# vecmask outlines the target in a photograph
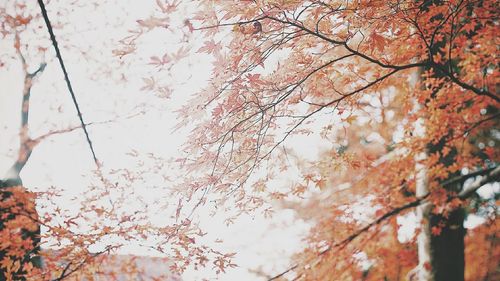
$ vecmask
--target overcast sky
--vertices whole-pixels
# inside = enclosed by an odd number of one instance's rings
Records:
[[[140,90],[151,69],[145,59],[152,55],[160,55],[175,46],[175,38],[146,37],[142,43],[139,55],[128,59],[125,64],[112,54],[118,40],[127,35],[127,30],[133,27],[138,19],[147,17],[155,6],[154,1],[95,1],[100,5],[95,5],[89,0],[68,7],[67,1],[51,1],[47,6],[76,95],[86,122],[111,122],[92,125],[88,127],[98,158],[103,164],[104,170],[123,168],[132,169],[147,169],[148,165],[154,165],[146,158],[138,159],[145,163],[140,168],[137,159],[126,154],[135,151],[141,155],[152,153],[165,159],[177,156],[186,137],[186,130],[173,132],[172,128],[176,123],[174,110],[184,103],[188,97],[205,85],[210,73],[209,59],[201,55],[188,58],[165,76],[174,91],[170,99],[161,98],[152,93]],[[222,280],[257,280],[249,270],[261,267],[272,274],[287,267],[290,254],[300,249],[300,237],[306,233],[307,225],[294,220],[292,211],[279,211],[273,220],[266,220],[259,214],[241,217],[231,228],[225,227],[223,215],[212,218],[207,215],[208,210],[198,209],[198,216],[208,234],[206,241],[222,238],[225,242],[213,245],[220,250],[239,253],[235,261],[239,266],[217,279]],[[52,204],[71,210],[71,198],[85,191],[92,179],[93,161],[82,131],[76,131],[50,137],[37,146],[22,173],[22,178],[26,187],[34,191],[44,191],[52,185],[64,190],[64,196]],[[48,66],[33,86],[32,91],[29,126],[32,138],[56,129],[63,129],[78,125],[78,120],[60,69],[54,58],[54,52],[51,46],[46,58]],[[0,142],[0,174],[5,173],[12,163],[17,152],[20,117],[20,105],[23,85],[21,66],[14,53],[10,41],[2,40],[0,46],[3,60],[9,61],[8,68],[0,68],[0,127],[2,131]],[[198,280],[202,277],[214,276],[210,269],[197,272],[189,269],[183,276],[185,280]],[[134,244],[124,248],[121,252],[148,255],[152,253]],[[22,39],[34,45],[51,43],[39,41],[43,33],[25,35]],[[35,69],[41,61],[40,57],[27,57],[31,69]],[[169,186],[157,178],[150,178],[149,186]],[[144,196],[152,200],[157,197],[158,193],[146,192]],[[59,10],[65,17],[58,18],[54,13]],[[127,208],[141,208],[130,204]],[[50,210],[39,210],[42,214]],[[179,18],[172,21],[183,21]]]

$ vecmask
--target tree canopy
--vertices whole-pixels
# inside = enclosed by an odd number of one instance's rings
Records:
[[[314,1],[280,0],[216,1],[158,1],[151,16],[132,20],[135,24],[114,47],[113,56],[125,68],[146,60],[148,72],[141,90],[168,101],[185,100],[176,112],[178,124],[175,132],[190,132],[178,158],[167,160],[151,155],[160,167],[147,171],[98,167],[95,187],[90,188],[78,217],[63,219],[69,228],[79,218],[106,217],[105,226],[97,224],[87,232],[69,232],[64,228],[49,227],[49,235],[71,240],[66,257],[81,251],[78,266],[60,267],[54,260],[53,268],[63,276],[68,269],[82,270],[93,256],[86,245],[113,234],[124,241],[150,239],[156,250],[170,260],[172,271],[183,272],[188,266],[201,267],[211,263],[218,274],[234,266],[234,253],[224,253],[199,242],[205,234],[193,214],[208,210],[214,215],[225,215],[228,225],[244,215],[260,213],[270,217],[277,208],[291,208],[300,217],[314,224],[304,243],[304,250],[293,257],[288,268],[279,271],[262,273],[267,279],[326,280],[494,280],[499,260],[497,209],[499,169],[498,92],[498,11],[495,1],[470,0],[432,1]],[[148,223],[147,212],[116,214],[113,203],[126,206],[129,193],[135,181],[156,172],[171,177],[165,169],[180,169],[167,188],[170,205],[161,202],[174,222],[160,227]],[[172,86],[187,60],[191,77],[201,75],[198,71],[211,71],[206,86],[187,99]],[[3,37],[13,39],[15,49],[24,64],[18,33],[38,17],[4,12]],[[114,174],[122,175],[126,183],[118,189],[120,199],[108,205],[97,199],[115,191]],[[158,45],[151,51],[148,44],[168,38],[174,47],[168,50]],[[416,231],[403,230],[402,220],[413,215]],[[211,60],[210,70],[198,66],[193,58],[202,56]],[[463,223],[472,218],[481,219],[481,226],[467,231]],[[21,129],[21,143],[30,144],[33,140]],[[308,147],[319,147],[319,155],[307,155]],[[121,243],[107,245],[104,252],[121,247]],[[58,214],[38,223],[49,224]],[[24,68],[26,77],[35,76]]]

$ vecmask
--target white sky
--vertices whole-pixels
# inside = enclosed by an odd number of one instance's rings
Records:
[[[154,94],[139,90],[143,85],[142,78],[148,76],[147,58],[152,55],[162,55],[169,47],[169,38],[155,38],[153,32],[143,45],[138,58],[132,64],[120,66],[118,58],[111,55],[117,41],[127,35],[127,29],[134,26],[137,19],[147,17],[155,6],[154,1],[128,1],[101,4],[94,11],[92,3],[82,4],[78,7],[63,7],[65,2],[51,1],[47,6],[75,92],[86,122],[98,122],[113,119],[111,123],[88,126],[98,159],[104,163],[104,169],[125,168],[133,170],[137,167],[137,162],[126,154],[133,149],[141,154],[150,152],[166,158],[176,156],[186,136],[186,131],[172,133],[172,128],[176,123],[174,110],[205,84],[210,72],[209,61],[201,55],[187,60],[185,65],[176,66],[175,73],[170,73],[166,78],[175,90],[172,99],[157,98]],[[252,217],[242,217],[228,229],[224,224],[222,215],[211,219],[207,214],[208,210],[199,209],[201,225],[208,233],[206,241],[221,238],[225,242],[213,245],[223,251],[239,253],[234,261],[240,266],[225,273],[217,280],[257,280],[256,276],[247,270],[260,267],[271,274],[286,268],[289,256],[300,248],[300,237],[307,232],[307,224],[296,221],[291,211],[279,211],[273,220],[265,220],[259,213]],[[92,177],[93,162],[82,131],[77,131],[51,137],[36,147],[22,174],[24,185],[33,191],[44,191],[52,185],[64,190],[64,196],[55,203],[71,210],[70,198],[85,190]],[[31,135],[35,137],[54,129],[62,129],[79,124],[59,66],[53,58],[54,52],[50,45],[48,66],[33,86],[29,121]],[[0,174],[5,173],[12,163],[17,152],[20,109],[23,82],[20,64],[17,60],[12,60],[8,68],[0,68],[0,127],[2,131],[0,139]],[[197,280],[215,275],[209,270],[198,271],[189,270],[182,276],[186,280]],[[6,55],[12,56],[11,41],[1,40],[0,51],[5,61]],[[131,245],[122,251],[126,253],[150,254],[144,249]],[[54,9],[68,8],[67,16],[60,18],[54,17]],[[27,58],[32,68],[36,68],[39,60]],[[129,82],[119,82],[122,72]],[[163,184],[156,179],[152,179],[148,184]],[[158,194],[150,192],[149,199],[154,199]],[[41,33],[26,40],[37,40]],[[195,71],[189,69],[189,64],[196,65]],[[108,70],[113,72],[110,77],[104,75]],[[67,23],[61,26],[58,22]],[[36,41],[29,44],[40,44]]]

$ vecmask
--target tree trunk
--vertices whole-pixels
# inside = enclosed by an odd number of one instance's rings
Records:
[[[465,211],[462,207],[451,211],[447,217],[440,214],[436,214],[432,213],[432,207],[431,203],[427,202],[417,207],[417,215],[421,223],[420,232],[417,238],[418,254],[418,263],[417,272],[415,272],[415,278],[410,278],[410,280],[427,281],[464,281],[465,263],[465,258],[464,253],[465,247],[464,240],[466,232],[464,227]],[[440,229],[440,233],[432,234],[433,227]]]
[[[418,262],[416,277],[410,279],[416,279],[419,281],[434,281],[433,271],[431,270],[431,256],[432,252],[431,237],[431,229],[429,217],[432,207],[432,205],[428,202],[426,202],[417,207],[417,217],[420,223],[420,231],[417,238]],[[428,194],[427,171],[426,166],[419,162],[425,160],[426,156],[426,153],[422,153],[416,159],[417,163],[415,168],[417,172],[416,179],[416,196],[420,198]]]
[[[436,227],[440,226],[441,232],[439,235],[431,235],[431,265],[434,272],[435,281],[464,281],[465,262],[464,251],[464,239],[466,232],[464,226],[465,210],[461,208],[451,211],[447,219],[440,215],[430,215],[431,221],[431,227]]]

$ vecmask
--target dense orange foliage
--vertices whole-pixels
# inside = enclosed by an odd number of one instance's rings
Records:
[[[0,262],[1,273],[12,278],[6,280],[18,280],[24,275],[35,276],[39,273],[36,267],[40,265],[40,259],[37,255],[35,248],[39,246],[40,241],[38,219],[35,207],[35,196],[19,186],[0,189],[0,235],[1,239],[0,254],[2,258]]]
[[[494,219],[478,227],[469,231],[466,237],[466,266],[465,277],[467,281],[480,280],[497,280],[500,278],[500,274],[497,269],[500,258],[500,248],[498,245],[500,241],[498,225],[498,220]]]

